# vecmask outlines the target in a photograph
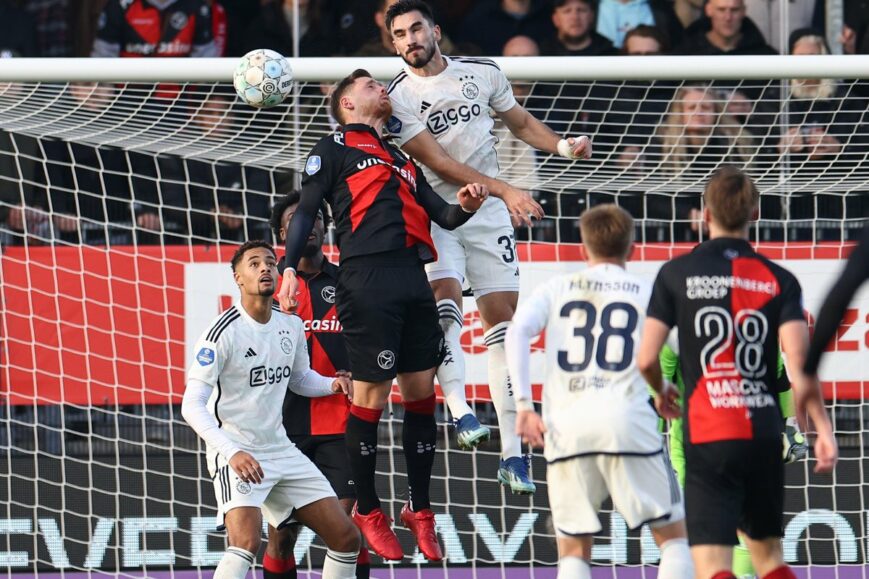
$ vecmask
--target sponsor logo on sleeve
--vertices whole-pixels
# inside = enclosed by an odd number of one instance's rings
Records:
[[[215,352],[211,349],[206,347],[202,347],[196,356],[196,359],[201,366],[207,366],[211,365],[214,361],[215,357]]]
[[[402,122],[397,117],[393,115],[387,122],[387,129],[389,133],[396,135],[400,133],[402,129]]]
[[[320,170],[322,165],[320,156],[316,155],[311,155],[307,160],[305,167],[305,172],[309,175],[314,175]]]

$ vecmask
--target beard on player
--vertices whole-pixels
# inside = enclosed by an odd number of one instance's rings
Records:
[[[414,68],[421,68],[427,65],[435,55],[437,44],[433,37],[426,45],[420,45],[418,44],[409,46],[406,51],[401,58],[410,66]]]

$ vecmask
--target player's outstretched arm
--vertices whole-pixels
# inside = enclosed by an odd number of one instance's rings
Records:
[[[805,366],[805,371],[812,376],[817,373],[818,366],[823,352],[838,329],[849,303],[858,289],[869,277],[869,224],[864,227],[859,244],[852,252],[841,275],[825,299],[816,321],[814,334],[812,338]]]
[[[571,160],[586,159],[590,158],[592,154],[592,146],[590,138],[586,136],[580,136],[573,138],[562,138],[553,131],[546,125],[518,104],[508,110],[499,114],[499,116],[509,129],[512,134],[529,145],[539,150],[564,157]]]
[[[520,190],[501,180],[484,175],[471,167],[452,158],[428,130],[424,130],[403,145],[402,149],[416,161],[429,168],[445,181],[457,185],[464,185],[470,183],[478,183],[486,186],[490,193],[504,201],[511,215],[514,225],[531,225],[531,219],[541,219],[544,214],[542,207],[531,196],[527,191]]]
[[[797,418],[804,432],[808,432],[807,416],[815,426],[817,437],[814,447],[816,462],[815,472],[830,472],[834,468],[838,458],[838,450],[830,419],[825,408],[820,385],[817,377],[806,374],[803,369],[808,348],[808,329],[804,320],[789,320],[779,327],[779,336],[782,348],[787,354],[787,365],[793,388]]]

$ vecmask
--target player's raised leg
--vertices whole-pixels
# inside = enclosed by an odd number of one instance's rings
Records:
[[[460,448],[471,449],[490,439],[491,433],[488,427],[480,424],[467,400],[465,390],[466,382],[464,353],[460,341],[463,322],[461,285],[458,279],[450,276],[434,280],[429,276],[437,305],[439,321],[444,334],[445,344],[444,360],[438,368],[436,374],[446,402],[455,423],[457,442]]]
[[[504,343],[505,337],[518,302],[518,292],[510,291],[497,291],[477,296],[477,303],[483,323],[485,341],[488,351],[488,376],[490,392],[498,417],[501,440],[501,460],[497,476],[498,480],[517,494],[533,494],[536,489],[529,472],[529,462],[522,455],[521,439],[516,433],[516,412],[515,399],[508,372]]]

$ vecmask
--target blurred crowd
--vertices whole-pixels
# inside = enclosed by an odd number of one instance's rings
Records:
[[[593,167],[611,167],[639,177],[649,173],[677,176],[703,174],[722,161],[737,163],[757,172],[810,170],[847,176],[869,156],[869,84],[862,82],[796,79],[788,82],[644,83],[514,83],[514,92],[525,107],[562,135],[592,135],[596,147]],[[268,235],[266,218],[275,193],[287,190],[294,178],[288,171],[259,169],[230,163],[214,163],[0,133],[0,245],[59,241],[94,244],[235,242]],[[0,56],[191,57],[239,56],[252,49],[267,47],[289,56],[395,56],[384,20],[389,0],[0,0]],[[830,54],[824,0],[431,0],[443,32],[442,49],[445,54],[527,56]],[[604,193],[580,191],[568,196],[542,189],[535,174],[558,175],[563,159],[539,158],[501,126],[499,147],[506,161],[502,175],[535,192],[552,218],[518,237],[550,241],[576,241],[574,217]],[[696,238],[699,195],[651,195],[619,193],[616,199],[641,220],[667,225],[664,242]],[[809,192],[783,200],[778,196],[765,200],[761,217],[812,224],[818,220],[845,220],[867,215],[866,193],[819,198]],[[845,53],[869,53],[869,0],[844,0],[844,28],[835,40]],[[210,118],[225,118],[234,96],[215,92],[190,121],[208,131]]]

